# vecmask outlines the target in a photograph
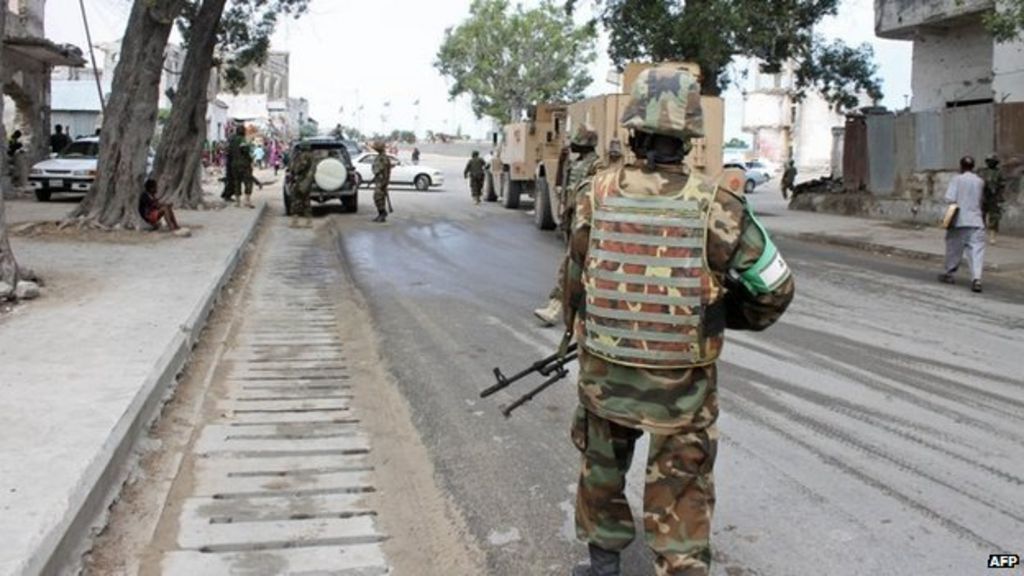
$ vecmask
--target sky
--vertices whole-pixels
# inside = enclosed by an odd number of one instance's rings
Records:
[[[449,84],[432,65],[446,28],[456,26],[466,17],[471,0],[377,0],[369,1],[337,0],[311,0],[310,11],[298,20],[283,20],[273,40],[273,49],[291,52],[290,92],[293,97],[306,97],[310,102],[310,114],[326,129],[339,122],[357,127],[364,132],[389,132],[393,128],[454,133],[460,128],[465,133],[483,139],[491,129],[491,121],[475,119],[466,97],[450,102],[448,95]],[[874,47],[886,97],[882,104],[891,108],[902,108],[910,89],[911,43],[874,38],[873,0],[843,0],[838,17],[830,17],[819,25],[818,32],[829,38],[840,38],[850,44],[869,43]],[[131,7],[131,0],[85,0],[94,44],[117,40],[122,35]],[[46,35],[53,40],[87,47],[78,0],[47,0]],[[587,95],[601,94],[615,90],[606,81],[610,67],[606,39],[601,37],[598,48],[599,57],[591,67],[592,84]],[[741,136],[742,97],[736,88],[726,93],[726,136]],[[102,66],[102,55],[96,57]]]

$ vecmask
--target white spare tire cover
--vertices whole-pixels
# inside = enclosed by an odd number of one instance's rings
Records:
[[[327,158],[320,161],[317,165],[315,170],[314,179],[318,187],[325,191],[332,192],[338,190],[345,184],[348,175],[346,167],[340,160],[333,158]]]

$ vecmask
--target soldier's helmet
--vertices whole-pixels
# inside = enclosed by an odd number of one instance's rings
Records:
[[[992,154],[987,155],[985,159],[986,164],[990,166],[998,165],[1000,161],[998,154],[994,153],[990,153]]]
[[[372,143],[371,148],[377,152],[382,153],[385,151],[386,147],[385,143],[382,141],[376,141]]]
[[[590,128],[581,125],[575,132],[570,140],[570,144],[579,147],[595,148],[597,146],[599,138],[597,132]]]
[[[688,72],[671,66],[661,66],[648,69],[640,73],[633,87],[631,98],[621,118],[622,125],[628,129],[686,139],[703,136],[704,132],[700,90],[700,86],[696,79]]]
[[[623,156],[622,142],[618,139],[612,139],[609,143],[608,151],[608,155],[610,159],[615,160]]]

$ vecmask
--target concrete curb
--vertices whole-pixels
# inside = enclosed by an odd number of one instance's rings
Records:
[[[778,236],[799,240],[841,246],[889,256],[895,256],[910,259],[940,263],[944,262],[944,255],[927,252],[901,248],[850,238],[819,233],[802,232],[798,233],[785,233],[779,232]],[[1016,267],[1001,267],[987,262],[984,266],[985,271],[998,272],[1004,272],[1013,271]]]
[[[64,518],[43,537],[40,545],[19,571],[24,575],[77,573],[81,558],[90,543],[94,526],[105,518],[109,508],[116,499],[128,471],[125,465],[130,462],[136,440],[158,414],[168,393],[174,388],[177,376],[184,367],[224,287],[232,277],[246,249],[267,213],[267,205],[263,203],[248,230],[226,259],[223,271],[207,288],[203,297],[159,359],[118,422],[102,448],[87,469],[76,491],[69,500]]]

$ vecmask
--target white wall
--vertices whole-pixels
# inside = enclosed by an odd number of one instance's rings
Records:
[[[992,98],[993,40],[980,21],[965,27],[951,29],[946,32],[937,32],[933,29],[920,29],[914,43],[912,80],[913,92],[911,107],[913,112],[946,107],[947,102]]]
[[[827,101],[817,93],[810,93],[797,107],[797,121],[794,127],[794,159],[798,169],[803,172],[828,173],[830,165],[833,145],[832,127],[844,126],[845,118],[832,110]]]
[[[1011,102],[1024,102],[1024,40],[1012,43],[996,44],[993,50],[993,69],[994,75],[992,87],[996,103]]]
[[[225,128],[228,122],[228,109],[220,106],[213,102],[210,102],[207,109],[207,134],[206,139],[211,142],[222,141],[225,139]]]

